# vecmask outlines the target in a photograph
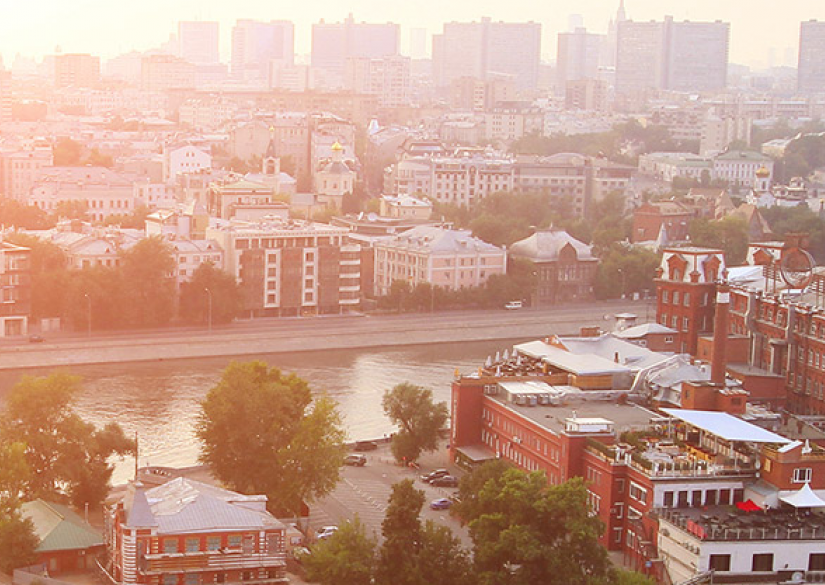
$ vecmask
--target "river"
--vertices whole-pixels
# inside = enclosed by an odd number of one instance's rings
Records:
[[[127,434],[139,433],[140,465],[188,466],[197,463],[199,446],[193,432],[200,402],[219,379],[223,368],[230,362],[230,358],[207,358],[203,359],[72,367],[61,370],[81,376],[83,388],[74,406],[83,419],[100,426],[113,421],[119,423]],[[456,367],[464,372],[473,371],[490,355],[523,340],[420,345],[382,350],[337,350],[250,356],[249,359],[260,359],[287,372],[294,372],[309,381],[314,393],[325,392],[337,401],[350,440],[382,437],[394,430],[381,409],[381,398],[385,390],[405,381],[431,388],[437,401],[448,401],[451,381]],[[14,371],[0,372],[0,401],[24,373]],[[118,461],[113,479],[114,483],[122,483],[131,478],[135,460]],[[46,375],[50,370],[26,370],[26,375]]]

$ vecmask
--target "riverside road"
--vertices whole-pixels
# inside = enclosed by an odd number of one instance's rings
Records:
[[[244,320],[215,328],[175,328],[134,332],[79,334],[46,334],[43,343],[29,343],[27,339],[0,341],[0,370],[138,361],[148,361],[356,348],[387,347],[421,344],[459,342],[577,334],[582,326],[598,326],[609,331],[614,326],[614,314],[634,312],[642,323],[656,311],[649,301],[622,300],[538,309],[439,312],[422,314],[382,315],[360,314],[297,318]]]

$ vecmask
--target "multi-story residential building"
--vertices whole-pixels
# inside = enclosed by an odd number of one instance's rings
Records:
[[[400,27],[393,23],[375,23],[355,22],[351,14],[341,23],[327,23],[322,21],[312,26],[311,66],[326,72],[329,85],[333,87],[340,87],[345,79],[347,60],[351,58],[381,59],[398,55],[400,43]]]
[[[797,84],[799,92],[812,93],[820,93],[825,92],[825,22],[811,20],[806,22],[802,22],[800,26],[798,62],[798,71]]]
[[[52,213],[59,210],[61,205],[71,203],[85,205],[88,218],[92,221],[102,221],[112,215],[127,215],[135,209],[136,196],[132,180],[105,167],[53,167],[42,169],[28,196],[28,202],[47,212]]]
[[[360,245],[348,243],[348,229],[318,223],[284,220],[255,222],[234,220],[206,229],[207,239],[216,240],[224,251],[224,269],[235,277],[242,290],[244,311],[254,316],[284,316],[306,314],[340,313],[357,308],[360,302],[361,250]]]
[[[432,202],[410,196],[383,196],[380,200],[380,216],[388,218],[411,219],[425,221],[429,219],[432,213],[433,207]]]
[[[375,289],[377,295],[387,295],[394,280],[407,281],[413,287],[421,283],[429,283],[434,286],[454,290],[481,286],[493,275],[506,274],[506,251],[472,236],[468,230],[456,230],[435,226],[418,226],[395,237],[375,243]]]
[[[398,55],[394,55],[379,58],[357,57],[351,57],[346,60],[344,78],[344,87],[357,93],[372,94],[379,96],[379,105],[383,108],[394,108],[408,105],[410,98],[410,58]]]
[[[197,269],[204,264],[211,264],[219,269],[223,269],[223,251],[214,240],[200,240],[176,239],[169,240],[175,265],[175,279],[178,287],[185,282],[189,282]]]
[[[294,66],[294,24],[289,21],[275,21],[265,22],[249,20],[238,20],[232,31],[231,76],[242,81],[263,83],[267,81],[273,68]]]
[[[545,306],[574,301],[587,301],[593,299],[593,285],[599,260],[593,255],[591,247],[575,239],[564,230],[552,229],[540,230],[523,240],[513,243],[509,250],[509,257],[525,260],[531,263],[535,274],[536,282],[535,288],[531,293],[531,306]]]
[[[180,21],[178,25],[178,55],[185,60],[196,65],[211,65],[216,64],[220,61],[219,46],[219,37],[220,27],[218,21]]]
[[[599,66],[604,44],[606,40],[604,35],[589,33],[583,28],[578,28],[572,32],[558,33],[557,62],[557,70],[556,75],[558,88],[564,90],[569,82],[589,79],[594,80],[599,78]]]
[[[196,85],[195,78],[196,69],[194,64],[174,55],[159,54],[144,56],[141,62],[141,89],[146,92],[160,92],[173,89],[194,89]]]
[[[664,21],[636,22],[629,20],[618,23],[618,46],[616,70],[616,88],[619,93],[643,92],[664,89],[678,91],[711,91],[725,89],[727,79],[729,32],[729,24],[721,22],[676,22],[669,16]]]
[[[537,88],[541,46],[541,25],[537,23],[515,23],[493,22],[488,18],[483,18],[480,22],[464,23],[452,22],[443,24],[443,33],[433,36],[433,76],[437,87],[447,88],[455,79],[468,76],[483,80],[499,75],[512,76],[517,86],[524,91]]]
[[[177,201],[173,184],[167,183],[155,183],[147,180],[133,182],[133,188],[136,206],[144,206],[150,209],[167,208],[171,208],[175,206]]]
[[[630,180],[632,168],[607,161],[573,154],[559,154],[548,157],[528,156],[512,157],[497,153],[469,153],[466,157],[457,152],[452,156],[405,156],[389,169],[385,176],[385,193],[401,195],[423,194],[433,200],[461,205],[471,205],[488,195],[500,191],[546,191],[555,196],[571,198],[576,214],[585,215],[591,203],[614,191],[624,191]]]
[[[270,185],[232,177],[229,180],[211,184],[208,193],[208,203],[207,208],[210,214],[218,218],[229,219],[235,216],[238,209],[253,206],[265,206],[273,203],[275,193]]]
[[[654,177],[662,181],[670,183],[676,177],[692,179],[699,181],[704,179],[711,180],[713,173],[713,163],[712,159],[691,153],[667,152],[643,153],[639,158],[639,172]]]
[[[148,490],[139,482],[130,486],[127,495],[107,512],[106,526],[109,563],[108,570],[113,581],[121,585],[155,584],[176,585],[191,585],[195,583],[225,583],[229,585],[252,582],[268,585],[287,582],[285,571],[285,526],[266,510],[267,496],[240,494],[185,478],[178,478]]]
[[[565,109],[594,111],[602,113],[610,112],[610,101],[609,86],[606,81],[597,79],[584,79],[568,81],[565,87]]]
[[[28,332],[31,291],[31,249],[0,241],[0,297],[2,301],[0,305],[0,336],[5,337],[24,335]]]
[[[768,170],[767,185],[768,190],[772,181],[774,162],[771,158],[757,151],[728,150],[718,155],[713,158],[713,178],[726,181],[732,189],[750,188],[757,185],[759,177],[761,171]]]
[[[512,141],[517,140],[529,134],[539,134],[543,131],[544,119],[544,114],[539,108],[527,107],[517,103],[512,104],[500,103],[497,107],[485,112],[485,139],[489,141]]]
[[[10,71],[0,69],[0,123],[11,121],[12,115],[12,91],[11,87],[12,75]]]
[[[657,319],[659,323],[682,332],[682,351],[696,355],[699,336],[712,331],[714,324],[714,298],[716,290],[716,282],[723,277],[726,269],[724,252],[720,250],[693,247],[665,248],[657,275]]]
[[[100,83],[100,57],[87,54],[62,54],[53,56],[54,79],[55,86],[59,88],[70,87],[91,87]]]
[[[5,197],[21,201],[26,201],[30,191],[40,175],[41,170],[53,166],[53,155],[51,145],[45,144],[36,144],[25,150],[17,150],[4,152],[0,151],[0,194]]]
[[[198,173],[211,170],[212,166],[212,159],[211,154],[203,150],[192,145],[186,145],[175,148],[166,148],[164,154],[164,166],[163,177],[165,182],[174,182],[179,174],[189,174]]]
[[[181,104],[178,111],[180,123],[187,125],[199,131],[216,129],[234,117],[238,111],[238,105],[228,100],[218,99],[213,100],[191,99]]]

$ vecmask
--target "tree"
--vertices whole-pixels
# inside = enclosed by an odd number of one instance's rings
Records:
[[[52,242],[31,235],[19,233],[14,233],[7,236],[7,241],[30,249],[31,287],[31,308],[32,318],[36,320],[46,317],[57,317],[61,315],[65,297],[68,259],[62,249]]]
[[[425,500],[424,492],[416,489],[411,480],[405,480],[393,485],[389,503],[382,526],[383,543],[379,553],[375,583],[379,585],[424,585],[418,561],[422,536],[422,529],[419,515]]]
[[[438,433],[449,417],[446,403],[434,404],[432,391],[410,383],[404,382],[385,392],[383,397],[382,404],[385,413],[393,423],[399,427],[399,431],[394,435],[392,443],[392,453],[398,461],[415,462],[424,451],[434,451],[437,447]]]
[[[36,549],[40,542],[34,531],[34,527],[30,519],[23,518],[16,502],[0,501],[0,572],[11,574],[17,568],[32,565],[37,561]]]
[[[180,299],[180,315],[183,320],[190,323],[207,323],[210,318],[210,298],[211,300],[211,323],[229,323],[236,317],[240,309],[240,291],[235,279],[229,274],[209,262],[201,264],[195,270],[189,283],[182,283]]]
[[[58,139],[53,147],[53,162],[54,166],[80,166],[83,150],[83,146],[79,143],[67,137],[63,137]]]
[[[175,280],[173,275],[176,267],[172,254],[171,246],[158,235],[143,239],[120,254],[122,262],[121,271],[126,288],[125,308],[127,309],[129,321],[136,326],[157,326],[166,324],[174,314]]]
[[[491,480],[500,481],[501,477],[512,466],[506,459],[494,459],[474,468],[471,472],[463,476],[459,483],[458,498],[459,502],[453,506],[453,510],[461,519],[463,523],[467,523],[479,517],[483,511],[479,503],[479,495],[487,482]]]
[[[54,220],[62,219],[86,221],[88,218],[88,202],[85,200],[63,200],[56,203],[52,216]]]
[[[232,489],[244,493],[262,493],[268,496],[271,509],[277,514],[298,515],[303,502],[328,494],[336,485],[346,449],[343,443],[345,434],[341,426],[341,420],[331,399],[321,396],[313,402],[308,383],[294,374],[283,375],[280,370],[259,361],[232,363],[224,370],[221,380],[208,394],[202,405],[195,432],[201,443],[200,461],[210,466],[218,478]]]
[[[470,522],[470,533],[475,545],[475,562],[479,583],[488,584],[510,583],[528,585],[533,583],[579,585],[608,580],[610,576],[610,564],[605,550],[598,542],[603,526],[597,517],[590,516],[587,504],[587,493],[583,481],[578,478],[556,486],[549,486],[542,472],[528,473],[511,468],[498,477],[488,480],[478,494],[479,515]]]
[[[471,557],[448,527],[439,525],[429,519],[424,525],[421,535],[421,545],[418,566],[421,572],[423,582],[430,585],[474,585],[476,581],[473,574]]]
[[[337,585],[345,583],[349,585],[371,585],[375,567],[376,541],[367,535],[364,525],[357,516],[353,521],[343,523],[332,536],[315,544],[312,548],[312,554],[307,557],[304,563],[308,579],[321,585]]]
[[[46,229],[54,225],[46,212],[34,205],[25,205],[15,200],[0,196],[0,225],[7,227],[14,227],[33,230],[38,229]]]
[[[77,378],[60,373],[41,378],[25,377],[12,389],[6,400],[6,408],[0,417],[0,444],[19,443],[25,444],[25,462],[29,472],[19,482],[22,493],[26,498],[47,497],[68,498],[73,504],[81,506],[86,503],[96,507],[102,502],[108,492],[113,467],[109,462],[110,456],[134,453],[134,442],[126,438],[118,424],[112,422],[100,431],[82,420],[71,408],[72,399],[79,389]]]
[[[725,252],[727,264],[733,266],[743,263],[747,255],[749,237],[747,225],[742,218],[730,216],[720,220],[694,219],[689,225],[689,234],[692,244],[702,247],[715,248],[721,249]]]
[[[620,569],[615,569],[612,577],[610,581],[612,585],[656,585],[656,581],[635,571]]]
[[[594,284],[594,291],[597,298],[617,298],[624,294],[631,294],[654,290],[655,286],[653,280],[660,261],[659,255],[653,251],[640,248],[635,248],[619,243],[614,243],[602,253],[601,260],[597,268]]]

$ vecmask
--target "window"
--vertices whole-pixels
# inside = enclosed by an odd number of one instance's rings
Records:
[[[216,573],[215,578],[216,576],[216,583],[224,583],[226,579],[226,574],[224,573]]]
[[[768,572],[773,571],[773,560],[774,556],[773,553],[760,553],[753,555],[752,566],[752,571],[757,572]]]
[[[196,573],[189,573],[185,575],[185,585],[200,585],[200,575]]]
[[[680,295],[679,291],[674,291],[673,294],[673,303],[674,305],[678,305],[680,301]]]
[[[672,491],[667,491],[665,492],[664,493],[664,507],[673,507],[674,503],[674,492]]]
[[[683,296],[683,305],[687,307],[690,303],[690,293],[686,292]]]
[[[672,344],[674,341],[674,337],[672,336],[665,336],[665,343],[670,344]]]
[[[793,483],[807,483],[811,481],[812,475],[812,468],[795,468],[793,474]]]
[[[809,556],[809,562],[808,571],[825,571],[825,553],[811,553]]]
[[[178,552],[178,539],[164,539],[163,544],[164,554],[171,554]]]
[[[208,536],[207,539],[207,550],[211,551],[215,551],[221,549],[221,538],[218,536]]]
[[[647,495],[647,490],[634,482],[630,482],[629,494],[631,498],[637,501],[645,503]]]
[[[233,548],[240,548],[242,544],[242,535],[230,535],[228,538],[228,547]]]
[[[165,574],[163,577],[163,585],[176,585],[178,581],[177,576],[178,575],[169,574]]]
[[[669,301],[669,291],[665,290],[663,291],[662,292],[662,302],[663,304],[667,304]]]
[[[200,538],[186,538],[186,552],[196,552],[200,550]]]
[[[731,554],[711,554],[709,558],[709,570],[718,571],[730,571],[730,566]]]

